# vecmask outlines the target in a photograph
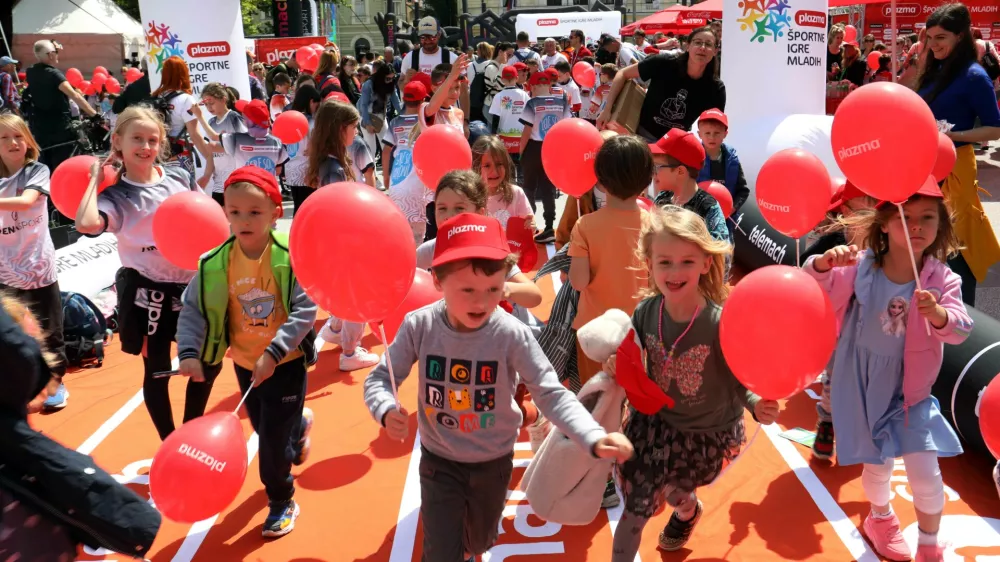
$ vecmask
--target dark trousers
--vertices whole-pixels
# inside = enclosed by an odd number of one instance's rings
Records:
[[[294,496],[293,479],[291,475],[292,462],[295,456],[302,429],[302,419],[307,381],[305,360],[300,358],[277,366],[272,376],[250,392],[244,404],[253,429],[259,435],[259,466],[260,478],[270,502],[285,502]],[[237,379],[242,393],[246,393],[252,384],[253,372],[234,364]]]
[[[61,296],[58,281],[48,286],[35,289],[19,289],[0,285],[0,290],[24,303],[36,318],[45,336],[45,343],[47,350],[56,356],[56,365],[51,368],[52,376],[61,383],[67,367],[67,360],[63,335],[63,313]]]
[[[426,216],[427,220],[424,240],[427,241],[436,239],[437,229],[435,210],[435,204],[433,201],[426,206]]]
[[[222,192],[214,192],[210,194],[212,195],[211,196],[219,205],[224,207],[224,196]]]
[[[966,305],[971,307],[975,305],[975,301],[977,282],[974,274],[961,253],[959,253],[947,261],[947,264],[953,272],[959,275],[962,280],[962,284],[961,288],[963,301]]]
[[[498,525],[506,502],[506,495],[513,468],[513,453],[482,463],[464,463],[442,458],[423,448],[419,468],[421,488],[421,518],[424,526],[422,562],[465,562],[465,552],[477,555],[487,552],[496,541]]]
[[[555,200],[555,188],[546,173],[542,164],[541,153],[542,141],[529,140],[521,157],[521,164],[524,175],[523,189],[527,196],[533,212],[536,212],[536,196],[541,198],[543,207],[543,217],[546,230],[554,229],[554,223],[556,215]]]
[[[316,191],[315,189],[307,186],[301,186],[291,185],[289,188],[291,192],[293,200],[293,215],[298,213],[300,207],[311,194]]]

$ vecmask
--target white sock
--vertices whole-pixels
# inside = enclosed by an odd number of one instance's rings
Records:
[[[345,357],[351,357],[354,355],[355,351],[354,349],[350,350],[343,350],[342,355]]]
[[[918,528],[918,545],[938,545],[937,533],[927,533],[922,530]]]
[[[873,508],[871,512],[872,516],[877,519],[887,519],[892,517],[894,513],[891,505],[889,505],[885,513],[879,513]]]

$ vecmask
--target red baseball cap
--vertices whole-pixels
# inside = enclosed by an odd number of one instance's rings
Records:
[[[242,114],[246,107],[249,102],[248,100],[239,99],[234,102],[234,106],[237,111]]]
[[[918,195],[935,198],[945,198],[937,182],[933,176],[929,176],[918,190],[913,195]],[[888,201],[880,201],[876,206],[877,208],[889,203]],[[900,205],[906,201],[899,201]]]
[[[428,93],[432,90],[432,83],[430,75],[426,73],[422,72],[418,72],[411,78],[410,82],[418,82],[424,85],[425,88]]]
[[[241,112],[246,119],[253,125],[260,128],[269,128],[271,123],[270,118],[270,113],[268,108],[264,101],[258,99],[254,99],[246,103]]]
[[[505,66],[502,71],[501,75],[504,80],[516,79],[518,74],[518,70],[513,66]]]
[[[540,72],[536,72],[531,75],[528,81],[529,86],[544,85],[551,85],[554,81],[552,75],[546,71],[542,71]]]
[[[434,267],[447,263],[461,260],[478,258],[496,260],[505,259],[511,252],[505,233],[498,220],[494,218],[472,213],[462,213],[439,225],[432,265]]]
[[[338,91],[333,91],[326,95],[325,100],[332,100],[344,103],[350,104],[350,100],[345,93]]]
[[[282,205],[283,203],[281,191],[275,175],[259,167],[251,165],[247,165],[237,169],[230,174],[224,184],[224,189],[228,189],[233,184],[239,182],[247,182],[261,189],[275,204],[278,208],[279,213],[278,217],[282,216],[283,210]]]
[[[715,108],[704,111],[699,117],[699,122],[704,121],[717,121],[719,122],[728,129],[729,127],[727,116],[720,110]]]
[[[649,145],[650,151],[654,154],[660,154],[669,156],[679,161],[686,166],[699,169],[703,167],[706,155],[703,145],[693,133],[676,128],[671,128],[667,134],[655,143]]]
[[[403,90],[403,101],[408,102],[420,102],[424,101],[428,94],[428,91],[426,87],[421,81],[411,80],[405,86]]]
[[[847,180],[841,178],[838,180],[834,180],[834,193],[831,199],[829,210],[831,212],[838,209],[847,202],[853,199],[867,196],[855,185]]]
[[[660,50],[654,45],[649,44],[651,45],[647,45],[644,49],[644,53],[647,54],[655,55],[660,54]]]
[[[527,65],[522,62],[516,62],[511,66],[517,70],[517,72],[526,72],[528,69]]]

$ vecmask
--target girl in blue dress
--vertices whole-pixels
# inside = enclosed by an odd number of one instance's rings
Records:
[[[911,551],[901,535],[899,522],[890,505],[890,476],[897,456],[903,459],[920,530],[916,562],[943,561],[943,549],[936,539],[945,499],[938,456],[955,456],[963,452],[955,433],[943,417],[931,390],[942,363],[943,344],[960,344],[969,334],[973,326],[961,297],[961,278],[943,263],[958,246],[941,190],[931,181],[903,204],[904,225],[896,205],[881,203],[875,210],[848,219],[865,227],[867,250],[860,254],[856,246],[838,246],[808,260],[804,267],[829,293],[834,307],[843,318],[841,333],[835,355],[831,401],[839,465],[863,463],[862,483],[872,507],[862,527],[877,553],[890,560],[911,560]],[[910,260],[910,246],[919,272],[919,285]]]

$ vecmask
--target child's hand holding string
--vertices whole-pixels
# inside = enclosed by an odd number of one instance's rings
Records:
[[[593,450],[593,454],[600,458],[610,458],[614,459],[618,462],[624,462],[630,459],[634,452],[633,446],[626,436],[621,433],[616,432],[607,435],[596,443]]]
[[[754,407],[754,415],[757,421],[762,425],[769,425],[776,421],[778,417],[780,409],[778,401],[761,399]]]
[[[947,324],[948,320],[947,311],[937,303],[936,296],[932,292],[924,290],[917,290],[914,294],[918,313],[937,329],[944,328]]]
[[[259,386],[273,375],[277,363],[270,353],[265,352],[257,361],[253,372],[253,386],[258,387]]]
[[[385,415],[382,421],[388,435],[391,438],[398,441],[404,441],[409,433],[409,420],[407,411],[401,407],[397,409],[389,410]]]
[[[854,245],[847,246],[842,245],[830,249],[821,256],[813,261],[813,267],[816,272],[823,273],[837,267],[845,267],[857,264],[858,247]]]

